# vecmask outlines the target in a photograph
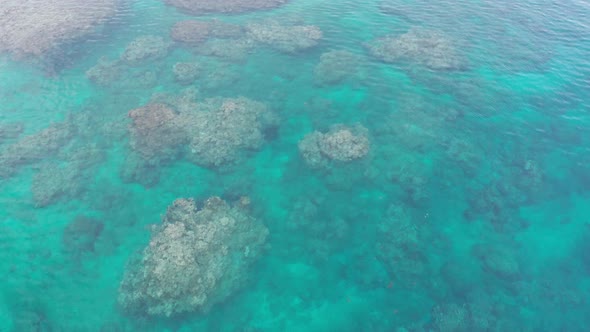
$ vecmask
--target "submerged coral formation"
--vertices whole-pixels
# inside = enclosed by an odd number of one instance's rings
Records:
[[[146,61],[158,59],[165,57],[171,44],[163,38],[158,36],[147,35],[145,36],[141,36],[132,41],[127,47],[121,56],[121,60],[128,64],[135,65]]]
[[[269,46],[281,52],[290,53],[298,52],[316,46],[323,36],[321,29],[317,26],[296,24],[293,25],[283,24],[275,20],[267,20],[260,22],[252,22],[246,26],[247,36],[255,41]]]
[[[195,15],[215,12],[228,13],[238,13],[256,10],[270,9],[285,4],[288,0],[163,0],[168,4],[173,6],[185,12]]]
[[[39,161],[59,151],[73,136],[73,128],[67,123],[57,123],[51,125],[45,129],[31,135],[26,136],[14,143],[0,150],[0,178],[10,176],[17,172],[20,167]]]
[[[170,36],[174,41],[179,42],[193,44],[199,43],[205,41],[209,35],[210,29],[210,23],[206,21],[188,20],[184,20],[186,21],[181,21],[174,24],[170,31]]]
[[[67,42],[71,42],[92,32],[95,27],[103,23],[116,13],[118,0],[98,0],[88,4],[73,0],[46,1],[42,0],[4,0],[0,12],[0,53],[7,52],[19,57],[26,56],[41,56],[47,52],[51,51]]]
[[[57,164],[40,165],[38,171],[33,178],[31,189],[35,203],[37,207],[44,207],[56,202],[60,197],[64,196],[73,197],[81,191],[84,182],[79,171],[72,167],[64,166]]]
[[[170,36],[174,41],[193,45],[202,43],[209,38],[237,38],[241,37],[243,33],[243,29],[241,26],[228,23],[218,20],[211,20],[207,21],[199,20],[184,20],[174,24],[170,31]]]
[[[0,126],[0,144],[4,143],[5,140],[9,140],[17,138],[23,131],[24,129],[24,123],[20,123],[16,122],[18,123],[2,124]]]
[[[177,199],[168,208],[161,225],[156,226],[148,246],[144,249],[141,259],[131,262],[121,283],[119,295],[119,303],[128,313],[170,317],[189,312],[204,312],[214,305],[222,302],[242,287],[247,279],[248,269],[260,256],[269,231],[263,224],[249,216],[247,212],[239,207],[232,207],[218,197],[212,197],[205,201],[201,209],[193,199]]]
[[[348,162],[365,157],[369,153],[370,147],[370,143],[367,129],[359,125],[352,127],[348,127],[341,125],[335,125],[327,133],[315,132],[306,135],[299,143],[299,151],[305,162],[312,167],[318,167],[323,166],[332,161],[339,162]]]
[[[264,104],[245,98],[214,99],[209,99],[199,104],[195,112],[183,114],[183,121],[187,126],[187,131],[190,138],[188,158],[198,164],[206,166],[216,167],[235,162],[245,152],[259,149],[265,141],[265,132],[277,126],[277,119]]]
[[[391,35],[376,39],[369,44],[369,50],[372,55],[383,61],[393,63],[407,62],[420,64],[434,70],[456,70],[465,68],[465,60],[459,55],[458,51],[452,41],[442,33],[435,30],[431,30],[418,28],[414,28],[407,32],[399,36]]]
[[[191,95],[175,97],[167,102],[176,103],[175,107],[156,102],[130,111],[129,116],[133,122],[129,125],[130,145],[135,154],[127,156],[121,174],[125,181],[142,183],[147,186],[151,186],[158,182],[159,167],[183,157],[198,165],[214,168],[218,168],[234,164],[253,151],[259,150],[267,138],[266,133],[278,127],[278,118],[263,104],[243,97],[233,98],[210,98],[196,103]]]
[[[322,85],[329,85],[338,83],[345,79],[354,75],[358,71],[362,57],[360,56],[345,50],[333,50],[322,54],[319,62],[314,69],[314,78],[316,83]]]
[[[571,1],[523,2],[504,0],[449,2],[380,0],[376,2],[296,1],[277,10],[243,15],[223,15],[278,6],[288,0],[170,0],[158,1],[96,0],[0,0],[0,138],[0,331],[407,331],[548,331],[587,332],[590,261],[589,195],[590,191],[590,137],[587,133],[590,68],[587,62],[589,28],[585,9]],[[34,66],[51,60],[68,69],[51,73]],[[547,19],[560,11],[564,17]]]
[[[149,104],[149,105],[129,111],[129,117],[132,121],[129,127],[131,148],[135,151],[144,159],[149,159],[156,158],[162,160],[174,158],[178,153],[179,146],[186,140],[183,130],[183,124],[178,121],[178,114],[172,109],[163,104]]]
[[[194,82],[200,74],[202,70],[200,65],[195,63],[187,62],[180,62],[173,65],[173,73],[176,81],[184,85],[190,84]]]

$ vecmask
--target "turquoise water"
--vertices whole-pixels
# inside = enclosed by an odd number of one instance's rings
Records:
[[[51,15],[56,4],[44,0],[8,1],[7,10],[0,11],[0,254],[0,331],[588,331],[590,306],[590,108],[590,6],[582,1],[498,0],[448,2],[385,0],[198,1],[109,1],[87,8],[74,0],[63,1],[73,15]],[[182,32],[177,22],[199,20]]]

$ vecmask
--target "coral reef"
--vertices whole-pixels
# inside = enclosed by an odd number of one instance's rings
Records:
[[[201,73],[201,67],[199,64],[188,62],[177,62],[173,67],[173,73],[176,81],[183,85],[187,85],[193,83]]]
[[[126,48],[121,56],[121,60],[130,65],[137,65],[147,61],[159,59],[166,56],[171,45],[170,43],[160,36],[147,35],[145,36],[141,36],[132,41]]]
[[[185,21],[181,21],[174,24],[170,31],[170,36],[174,41],[179,42],[191,44],[196,44],[200,43],[204,41],[208,38],[210,30],[210,23],[206,21],[186,20]]]
[[[436,306],[432,311],[433,324],[438,332],[459,332],[466,331],[464,332],[473,331],[470,327],[470,314],[468,309],[464,306],[458,305],[454,303],[442,306]]]
[[[256,43],[247,38],[242,38],[238,39],[212,39],[201,45],[195,50],[196,53],[208,56],[212,56],[226,60],[239,62],[244,60],[249,54],[256,44]]]
[[[217,99],[209,99],[199,104],[196,111],[181,115],[183,118],[182,122],[187,124],[187,131],[190,137],[189,152],[189,159],[198,164],[210,167],[215,167],[232,163],[239,159],[240,155],[249,150],[258,150],[265,141],[265,132],[277,126],[277,120],[264,104],[242,97],[237,98]]]
[[[129,111],[128,116],[132,120],[128,127],[130,138],[130,145],[133,152],[127,155],[120,171],[120,177],[125,182],[137,182],[147,187],[151,187],[159,182],[160,167],[176,159],[182,155],[187,138],[184,124],[176,111],[165,104],[154,102],[145,106]]]
[[[73,168],[55,163],[51,163],[40,166],[38,172],[34,175],[31,188],[36,207],[44,207],[54,203],[63,196],[72,197],[77,195],[81,190],[82,183],[81,174]]]
[[[384,219],[378,226],[378,239],[376,244],[377,254],[377,258],[381,261],[392,278],[394,277],[403,282],[408,283],[412,282],[418,277],[423,275],[427,272],[428,266],[426,258],[422,253],[421,244],[424,239],[422,229],[412,216],[411,210],[402,205],[392,205],[388,209]]]
[[[195,20],[184,20],[174,24],[170,31],[170,36],[174,41],[192,45],[199,44],[205,41],[209,38],[238,38],[242,36],[244,32],[241,26],[223,22],[218,20],[201,21]]]
[[[120,170],[119,175],[122,181],[126,183],[138,183],[149,189],[159,183],[160,177],[160,170],[161,164],[159,160],[155,159],[147,160],[134,153],[130,153],[126,157]]]
[[[9,140],[17,138],[23,132],[24,128],[24,124],[19,122],[14,123],[2,124],[0,126],[0,144],[2,144],[5,140]]]
[[[163,104],[149,104],[143,107],[131,110],[128,114],[132,121],[129,127],[131,148],[135,151],[143,158],[148,160],[154,158],[162,160],[173,159],[179,154],[179,148],[185,141],[186,136],[183,130],[183,124],[178,122],[178,114],[171,108]]]
[[[329,85],[336,84],[349,77],[353,76],[358,70],[359,64],[360,66],[361,57],[348,51],[342,50],[334,50],[323,53],[320,58],[320,62],[316,66],[314,70],[314,77],[316,84],[323,85]]]
[[[129,127],[131,147],[135,153],[127,156],[120,176],[127,182],[137,181],[150,187],[158,182],[158,168],[183,156],[196,164],[208,167],[223,167],[234,163],[250,151],[259,149],[265,141],[267,133],[272,132],[278,124],[277,117],[263,104],[243,97],[233,98],[212,98],[195,103],[193,94],[189,91],[188,95],[172,98],[165,96],[157,96],[154,102],[129,112],[132,122]],[[158,100],[174,104],[178,111],[158,101]]]
[[[0,151],[0,178],[8,177],[17,172],[20,167],[39,161],[55,153],[69,142],[73,135],[73,128],[67,123],[57,123],[51,125],[47,128],[36,133],[25,137],[10,145]]]
[[[100,0],[94,1],[90,4],[83,4],[76,0],[47,1],[43,0],[4,0],[0,12],[0,53],[8,52],[18,57],[31,56],[41,56],[58,47],[91,33],[96,26],[101,24],[115,14],[117,8],[118,0]]]
[[[475,245],[472,249],[473,255],[480,259],[483,269],[501,279],[512,281],[521,277],[521,273],[520,264],[514,252],[509,249],[511,248],[493,245]]]
[[[103,86],[107,86],[119,80],[121,76],[121,68],[118,61],[112,61],[104,57],[99,60],[97,64],[86,71],[86,77],[93,82],[99,85]]]
[[[316,46],[322,38],[323,34],[319,27],[311,25],[303,25],[299,24],[291,25],[286,25],[274,20],[268,20],[264,21],[250,23],[246,25],[247,36],[254,41],[267,45],[281,52],[288,53],[295,53]]]
[[[359,125],[353,127],[349,127],[342,125],[335,125],[326,133],[314,132],[307,135],[298,143],[299,151],[305,162],[312,167],[319,167],[327,165],[330,161],[343,162],[348,162],[365,157],[369,153],[370,147],[370,143],[367,129]]]
[[[96,65],[86,71],[86,77],[94,83],[101,86],[112,88],[116,90],[125,89],[133,89],[153,87],[157,82],[159,72],[161,68],[157,67],[146,68],[143,61],[129,63],[120,59],[114,60],[110,60],[106,58],[101,58]]]
[[[527,226],[528,222],[522,218],[518,211],[522,206],[532,204],[550,192],[546,188],[544,169],[534,160],[519,157],[514,160],[507,161],[512,166],[502,165],[502,174],[498,174],[497,178],[483,185],[474,185],[470,190],[469,201],[469,208],[465,210],[464,215],[468,220],[474,220],[480,218],[489,222],[499,230],[516,230]]]
[[[195,15],[217,12],[222,13],[238,13],[257,10],[271,9],[286,3],[288,0],[218,0],[220,1],[212,0],[164,0],[166,3],[175,7],[182,11]]]
[[[79,198],[83,192],[88,181],[92,179],[93,171],[93,167],[104,160],[104,152],[94,146],[86,145],[75,149],[65,149],[59,152],[58,158],[64,162],[47,162],[35,167],[36,169],[31,186],[31,191],[33,195],[33,199],[37,207],[44,207],[55,203],[66,198],[71,201]]]
[[[437,31],[424,29],[413,28],[407,32],[398,36],[392,35],[376,39],[368,45],[370,53],[377,58],[385,62],[395,63],[404,62],[416,63],[427,67],[434,70],[457,70],[465,68],[465,62],[458,53],[455,46],[451,40],[443,34]]]
[[[156,226],[148,246],[144,249],[141,259],[131,262],[121,283],[119,294],[119,303],[125,311],[134,314],[143,314],[169,317],[189,312],[204,312],[214,305],[223,301],[242,286],[247,277],[248,268],[261,254],[268,232],[265,226],[251,217],[241,207],[232,207],[215,196],[205,201],[201,210],[193,199],[177,199],[169,207],[161,225]]]

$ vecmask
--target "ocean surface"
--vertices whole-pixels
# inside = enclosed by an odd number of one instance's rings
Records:
[[[590,321],[590,3],[580,0],[481,0],[477,1],[375,0],[97,0],[89,4],[81,0],[4,0],[0,10],[0,332],[236,331],[386,331],[391,332],[436,331],[589,331]]]

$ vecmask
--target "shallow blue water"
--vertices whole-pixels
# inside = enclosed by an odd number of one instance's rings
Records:
[[[448,2],[380,0],[370,1],[294,0],[262,10],[240,7],[241,1],[220,1],[229,14],[198,0],[198,10],[179,10],[173,1],[109,1],[87,8],[72,0],[64,1],[66,8],[40,0],[9,2],[0,14],[0,269],[0,331],[587,331],[590,288],[590,115],[590,5],[581,1],[470,1]],[[175,35],[175,24],[187,20],[202,22]],[[178,198],[194,198],[194,211],[174,213],[185,202]],[[209,210],[214,195],[227,202]]]

